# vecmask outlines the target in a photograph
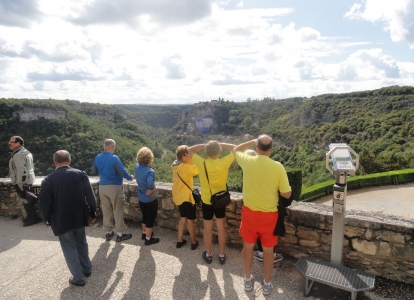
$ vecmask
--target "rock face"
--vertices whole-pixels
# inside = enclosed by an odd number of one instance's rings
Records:
[[[66,118],[66,112],[62,110],[45,109],[41,108],[33,108],[23,107],[23,108],[17,111],[13,112],[13,117],[18,118],[22,122],[26,122],[36,120],[42,118],[50,120],[53,119],[59,119]]]

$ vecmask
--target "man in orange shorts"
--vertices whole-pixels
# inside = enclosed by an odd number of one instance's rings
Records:
[[[233,151],[236,159],[243,171],[243,199],[244,205],[242,209],[242,220],[240,228],[240,232],[243,238],[243,263],[245,275],[244,283],[245,291],[252,291],[254,279],[251,274],[251,270],[253,259],[253,251],[256,240],[260,237],[263,247],[264,272],[263,287],[263,295],[267,296],[271,293],[273,286],[270,279],[273,268],[273,247],[278,243],[278,237],[273,234],[274,229],[277,221],[278,215],[277,207],[279,199],[278,194],[286,198],[290,198],[291,194],[291,188],[289,184],[286,172],[282,164],[269,158],[271,156],[273,139],[266,135],[261,135],[256,139],[246,142],[235,147]],[[257,156],[251,156],[243,152],[253,145],[257,146],[256,147]]]

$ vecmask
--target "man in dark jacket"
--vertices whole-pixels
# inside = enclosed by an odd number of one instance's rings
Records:
[[[42,181],[39,205],[42,216],[47,225],[51,225],[54,235],[58,236],[67,265],[72,275],[69,279],[69,283],[74,285],[81,286],[85,285],[85,277],[91,276],[92,265],[88,255],[88,246],[84,227],[89,225],[89,221],[93,222],[96,217],[96,200],[87,175],[85,172],[70,167],[71,159],[69,152],[65,150],[59,150],[54,154],[53,158],[56,170],[50,174]]]

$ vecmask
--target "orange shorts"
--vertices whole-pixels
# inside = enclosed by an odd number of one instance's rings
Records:
[[[243,205],[242,210],[242,218],[239,231],[245,243],[254,244],[260,236],[260,239],[263,247],[274,247],[278,242],[278,237],[273,234],[277,222],[278,216],[278,212],[268,212],[254,211]]]

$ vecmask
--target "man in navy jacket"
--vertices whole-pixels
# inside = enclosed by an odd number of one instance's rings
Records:
[[[77,169],[70,167],[71,159],[70,153],[65,150],[59,150],[54,154],[53,158],[56,169],[42,181],[39,207],[42,216],[47,225],[51,225],[54,235],[58,236],[67,265],[72,275],[69,279],[69,283],[74,285],[81,286],[85,285],[85,277],[91,276],[92,266],[88,253],[88,246],[84,227],[89,225],[89,221],[93,222],[96,217],[96,199],[86,173]]]

